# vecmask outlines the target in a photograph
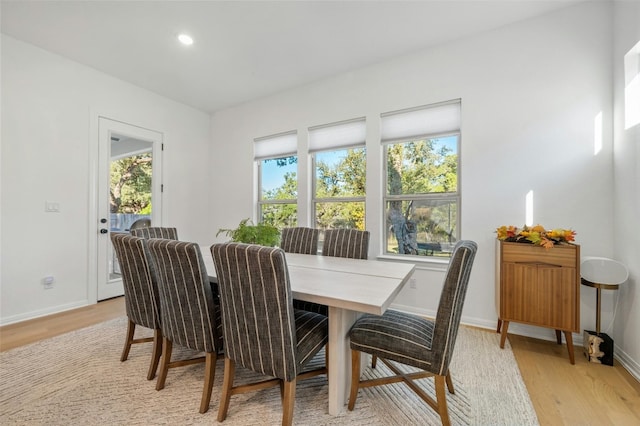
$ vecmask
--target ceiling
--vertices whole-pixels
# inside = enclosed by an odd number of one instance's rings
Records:
[[[489,30],[574,4],[580,0],[421,1],[127,1],[13,1],[1,0],[1,32],[48,50],[164,96],[207,112],[212,112],[399,56],[409,54],[428,47]],[[181,32],[187,32],[196,40],[192,46],[184,47],[175,38]]]

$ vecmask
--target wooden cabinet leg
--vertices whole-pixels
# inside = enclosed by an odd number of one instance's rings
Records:
[[[570,362],[572,365],[575,364],[574,351],[573,343],[572,338],[572,332],[570,331],[564,331],[567,347],[569,355]]]
[[[499,333],[501,332],[502,321],[499,317],[498,319],[496,332]]]
[[[561,330],[555,329],[556,337],[557,344],[562,344],[562,341]]]
[[[504,345],[506,340],[509,323],[509,321],[503,321],[501,335],[500,344],[500,348],[504,349]]]

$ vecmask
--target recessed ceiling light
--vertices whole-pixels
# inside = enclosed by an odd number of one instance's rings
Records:
[[[192,45],[194,41],[193,42],[193,38],[188,35],[183,33],[183,34],[178,35],[178,39],[182,44],[187,45]]]

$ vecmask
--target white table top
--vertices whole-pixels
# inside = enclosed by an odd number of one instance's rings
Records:
[[[293,296],[297,299],[353,311],[377,314],[382,314],[396,297],[413,272],[416,265],[402,262],[392,262],[372,260],[359,260],[316,255],[308,255],[287,253],[286,256]],[[211,277],[215,277],[215,267],[208,247],[201,249],[208,273]]]

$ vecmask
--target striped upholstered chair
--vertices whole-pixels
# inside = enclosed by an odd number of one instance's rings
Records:
[[[163,349],[159,375],[156,387],[157,391],[164,388],[169,368],[193,364],[205,361],[205,378],[199,413],[205,413],[209,408],[217,358],[222,348],[221,329],[219,311],[215,304],[205,265],[198,244],[162,239],[150,239],[147,244],[157,269],[163,339]],[[205,356],[186,360],[171,361],[173,344],[200,352],[205,352]]]
[[[369,231],[364,231],[353,229],[333,229],[331,230],[326,230],[324,234],[324,241],[322,251],[322,256],[328,256],[349,258],[358,259],[368,259],[368,248],[370,235]]]
[[[128,319],[128,328],[124,347],[121,356],[121,362],[127,360],[132,344],[153,342],[152,356],[147,376],[148,381],[155,377],[162,348],[162,337],[159,313],[159,299],[155,271],[146,244],[144,240],[125,233],[111,233],[111,240],[120,266],[124,289],[125,301],[125,307]],[[154,338],[134,338],[136,325],[154,330]]]
[[[175,240],[178,240],[177,229],[173,227],[148,227],[144,228],[132,229],[130,231],[131,235],[146,239],[155,238]]]
[[[366,314],[356,321],[349,334],[352,357],[352,374],[350,398],[348,408],[353,411],[359,388],[374,386],[404,381],[430,406],[440,414],[443,425],[450,425],[445,392],[445,382],[450,393],[454,392],[449,366],[453,353],[470,274],[477,249],[476,243],[472,241],[459,241],[454,248],[445,279],[435,320],[429,320],[414,315],[388,310],[381,316]],[[361,352],[369,353],[381,359],[397,376],[360,381],[360,360]],[[412,380],[431,376],[435,377],[436,401],[419,388]],[[402,373],[391,361],[422,369],[417,373]]]
[[[322,252],[322,256],[340,257],[358,259],[367,259],[368,255],[369,231],[363,231],[351,229],[336,229],[334,230],[326,230],[324,234],[324,242]],[[324,315],[328,315],[328,307],[318,303],[294,300],[294,308],[306,310]]]
[[[294,253],[316,255],[318,248],[318,241],[319,229],[304,227],[295,227],[293,228],[283,228],[281,234],[281,242],[280,246],[286,253]],[[307,310],[325,315],[328,315],[328,308],[324,305],[294,299],[293,304],[295,309],[302,309]]]
[[[236,243],[214,244],[211,249],[219,285],[225,346],[225,368],[222,394],[218,414],[218,422],[226,419],[231,395],[262,389],[270,385],[281,386],[283,401],[283,426],[292,424],[295,396],[296,382],[303,368],[328,341],[328,320],[326,316],[294,309],[285,255],[283,249]],[[236,365],[276,379],[233,386]],[[304,372],[305,379],[328,371],[325,367]]]
[[[319,230],[317,229],[305,227],[294,227],[292,228],[283,228],[281,232],[281,241],[280,246],[285,252],[292,253],[308,254],[313,255],[317,254],[318,246],[318,238]]]

